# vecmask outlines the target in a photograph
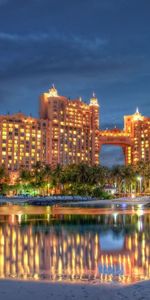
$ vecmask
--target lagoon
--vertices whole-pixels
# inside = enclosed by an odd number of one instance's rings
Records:
[[[146,209],[141,205],[123,208],[115,206],[111,207],[104,207],[97,209],[70,208],[58,207],[37,207],[29,206],[23,207],[13,205],[11,206],[0,206],[0,279],[22,279],[61,282],[71,282],[78,283],[82,282],[101,283],[120,283],[127,284],[150,279],[150,209]]]

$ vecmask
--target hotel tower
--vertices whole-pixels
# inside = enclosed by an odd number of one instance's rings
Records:
[[[59,95],[55,87],[53,86],[49,91],[41,95],[40,100],[40,114],[39,118],[35,118],[19,113],[12,115],[0,115],[0,165],[4,165],[9,171],[15,171],[22,167],[29,169],[38,162],[51,165],[53,168],[58,164],[64,165],[71,164],[78,164],[82,162],[92,165],[99,163],[99,153],[103,144],[117,145],[122,147],[125,157],[125,164],[135,164],[141,160],[146,161],[150,160],[150,119],[141,115],[138,110],[133,115],[124,117],[124,129],[122,130],[116,128],[109,130],[101,130],[99,123],[99,105],[98,100],[94,93],[88,104],[83,102],[81,98],[71,100],[67,97]]]

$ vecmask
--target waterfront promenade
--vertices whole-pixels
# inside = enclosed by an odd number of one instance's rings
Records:
[[[133,198],[129,197],[125,197],[106,200],[102,199],[95,199],[90,197],[72,196],[50,196],[48,197],[31,197],[26,198],[18,197],[1,197],[0,200],[0,205],[10,204],[15,205],[22,205],[29,204],[27,205],[46,206],[59,205],[77,207],[100,207],[103,205],[113,205],[121,204],[136,205],[141,204],[146,205],[150,204],[150,196],[138,196]]]
[[[61,299],[62,300],[76,300],[83,299],[89,300],[93,299],[98,300],[114,300],[118,299],[123,300],[134,300],[132,299],[141,300],[150,300],[150,282],[148,281],[130,285],[103,284],[100,285],[96,284],[83,283],[81,284],[71,284],[42,282],[24,281],[19,281],[9,280],[11,281],[5,280],[7,281],[0,281],[0,299],[5,300],[17,300],[15,299],[24,300],[32,300],[34,299],[39,300],[43,299],[44,300],[48,299],[55,300]]]

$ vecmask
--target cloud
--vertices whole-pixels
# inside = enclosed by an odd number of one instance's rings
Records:
[[[54,43],[58,43],[56,42],[67,44],[71,44],[76,48],[80,47],[78,48],[85,50],[92,51],[96,51],[100,50],[103,46],[107,44],[109,42],[105,39],[102,39],[98,37],[91,39],[84,38],[80,36],[72,35],[68,35],[62,34],[55,32],[43,33],[25,34],[23,35],[15,33],[10,33],[0,32],[0,38],[1,42],[20,43],[36,43],[34,42],[41,43],[45,42],[48,43],[52,42]]]
[[[93,61],[91,61],[91,57],[95,56],[106,45],[107,41],[99,38],[90,40],[90,39],[83,38],[80,36],[73,36],[71,35],[67,36],[62,34],[54,33],[25,34],[23,35],[0,32],[0,36],[1,46],[0,50],[1,58],[0,77],[1,79],[20,76],[24,76],[40,75],[48,72],[52,73],[61,72],[59,73],[74,72],[81,72],[83,68],[86,68],[85,72],[89,67],[93,68]],[[6,54],[7,56],[7,60],[5,60]]]
[[[0,42],[1,46],[0,51],[1,59],[0,76],[1,80],[8,78],[32,76],[41,76],[48,73],[53,74],[57,73],[62,74],[71,74],[89,77],[97,76],[101,76],[103,81],[107,75],[107,81],[121,79],[120,72],[124,73],[137,69],[141,62],[139,57],[125,57],[116,56],[112,57],[108,52],[109,45],[109,41],[100,37],[92,38],[86,38],[81,36],[61,34],[56,32],[43,33],[32,33],[23,35],[16,33],[10,33],[0,32]],[[7,54],[7,60],[5,58]],[[116,76],[118,72],[119,76]]]
[[[0,39],[3,43],[3,41],[14,42],[33,42],[37,41],[37,42],[41,41],[41,42],[46,39],[48,39],[48,34],[31,34],[23,35],[15,33],[14,34],[10,33],[0,32]]]
[[[112,55],[110,47],[111,47],[109,40],[98,37],[86,37],[81,35],[63,34],[55,31],[47,32],[32,32],[23,34],[6,32],[0,31],[0,107],[2,112],[14,111],[19,108],[29,114],[32,106],[33,115],[37,115],[38,107],[37,100],[41,92],[47,89],[49,84],[55,82],[61,94],[67,95],[71,97],[83,96],[87,102],[94,88],[100,100],[101,110],[102,114],[101,123],[102,128],[112,128],[116,125],[123,129],[122,118],[122,109],[129,104],[125,101],[122,105],[118,104],[119,100],[115,100],[115,96],[111,99],[114,92],[114,87],[124,83],[128,86],[128,82],[141,74],[142,64],[141,59],[137,56],[120,54]],[[128,93],[126,93],[125,97],[128,97]]]

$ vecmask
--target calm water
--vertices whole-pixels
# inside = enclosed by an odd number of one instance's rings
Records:
[[[0,207],[0,278],[9,278],[53,280],[58,281],[64,280],[69,281],[83,281],[110,282],[114,281],[126,283],[130,283],[136,281],[150,279],[150,210],[143,210],[142,206],[125,209],[109,208],[95,209],[72,209],[62,208],[38,207],[27,207],[11,206],[9,207]]]

